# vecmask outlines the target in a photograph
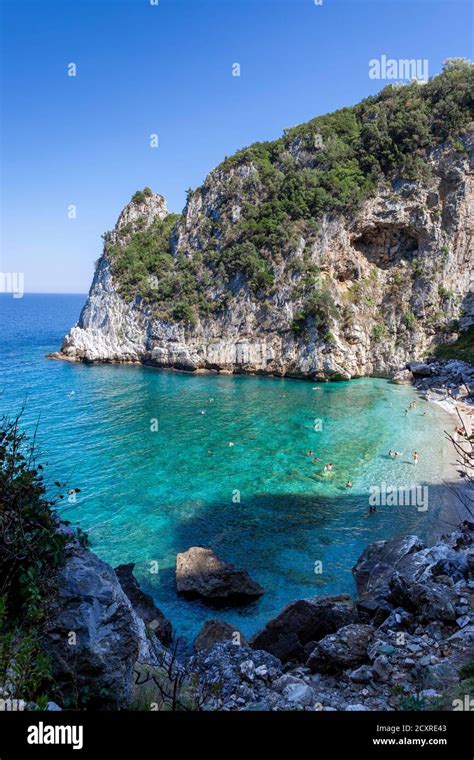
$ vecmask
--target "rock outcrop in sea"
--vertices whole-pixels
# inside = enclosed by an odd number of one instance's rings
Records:
[[[201,187],[191,192],[182,215],[168,214],[164,198],[145,188],[123,209],[113,232],[107,233],[87,302],[55,358],[89,362],[135,362],[190,371],[244,372],[315,378],[348,378],[366,375],[390,375],[456,337],[474,322],[472,283],[473,146],[467,94],[473,68],[462,63],[424,85],[385,89],[379,96],[287,131],[279,141],[257,144],[234,155],[211,172]],[[455,126],[451,100],[444,123],[440,116],[453,92],[458,97]],[[394,113],[402,124],[412,123],[413,146],[405,131],[398,134]]]
[[[241,604],[257,598],[264,593],[264,589],[243,570],[239,570],[229,563],[225,562],[212,551],[202,547],[192,547],[185,552],[178,554],[176,558],[176,584],[178,593],[191,597],[198,597],[210,604],[219,605]]]

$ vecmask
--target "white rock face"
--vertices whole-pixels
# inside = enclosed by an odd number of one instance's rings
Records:
[[[138,298],[127,304],[117,293],[106,254],[100,259],[87,300],[77,325],[70,330],[57,357],[74,361],[107,362],[140,362],[160,367],[240,373],[245,372],[317,378],[347,378],[365,375],[390,375],[402,368],[407,359],[420,358],[442,339],[443,324],[464,314],[464,327],[472,317],[471,273],[474,262],[472,243],[474,196],[472,145],[467,141],[471,159],[438,148],[431,157],[432,179],[425,183],[400,179],[391,185],[386,184],[358,210],[356,217],[324,217],[311,251],[311,260],[331,285],[333,297],[340,310],[341,318],[334,321],[330,336],[320,334],[314,320],[304,335],[296,335],[291,326],[303,304],[290,293],[295,271],[285,259],[276,265],[276,287],[266,301],[256,299],[240,277],[232,285],[234,295],[228,306],[216,315],[199,319],[195,325],[157,320]],[[191,195],[173,240],[174,254],[203,250],[203,226],[220,215],[219,200],[230,178],[219,169],[211,173],[202,188]],[[115,230],[138,221],[144,227],[168,214],[163,196],[154,195],[139,203],[130,203],[121,213]],[[248,182],[254,172],[252,165],[231,168],[230,177],[235,184]],[[414,275],[408,250],[413,245],[425,271]],[[293,254],[300,257],[306,242],[300,238]],[[212,303],[217,293],[211,286],[205,294]],[[376,334],[381,315],[384,323],[384,334]]]
[[[146,349],[146,323],[143,314],[124,302],[115,291],[107,259],[101,258],[97,267],[87,302],[81,313],[78,325],[74,326],[64,340],[62,351],[65,358],[80,359],[85,361],[138,362]]]
[[[162,219],[166,217],[169,213],[163,196],[154,193],[140,200],[131,202],[125,206],[119,216],[115,229],[119,230],[127,225],[136,223],[139,219],[143,221],[145,227],[152,223],[157,218]]]

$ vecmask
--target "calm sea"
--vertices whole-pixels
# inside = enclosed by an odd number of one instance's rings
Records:
[[[151,593],[181,636],[192,638],[206,619],[221,617],[251,635],[292,599],[319,594],[353,592],[351,568],[366,543],[406,531],[424,533],[439,508],[443,431],[447,423],[444,413],[422,401],[407,416],[404,410],[416,396],[411,387],[394,385],[377,378],[327,384],[274,378],[188,374],[131,366],[73,364],[45,359],[46,354],[59,348],[63,336],[77,320],[85,295],[26,295],[22,300],[0,295],[0,412],[14,415],[26,404],[22,424],[31,433],[38,424],[38,443],[50,483],[58,479],[80,489],[76,503],[62,506],[63,514],[89,532],[94,550],[112,565],[133,561],[142,587]],[[234,610],[210,610],[199,603],[177,599],[174,586],[175,554],[194,545],[205,546],[251,573],[267,590],[259,602]],[[368,516],[368,489],[385,481],[389,484],[430,484],[428,511],[405,506],[381,507],[376,515]],[[391,460],[386,453],[391,447],[404,453],[400,460]],[[417,468],[410,461],[413,448],[422,454]],[[324,462],[333,462],[333,473],[326,477],[322,472]],[[311,450],[323,461],[315,464],[306,451]]]

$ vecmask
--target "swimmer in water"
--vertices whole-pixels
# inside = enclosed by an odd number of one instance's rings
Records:
[[[314,451],[312,450],[310,450],[306,452],[306,456],[311,457],[309,456],[314,456]]]
[[[234,443],[233,442],[229,442],[228,445],[229,447],[233,447],[234,445]]]
[[[417,451],[414,451],[412,455],[413,461],[415,465],[417,465],[419,460],[419,455]]]
[[[325,465],[324,470],[326,472],[332,472],[333,470],[333,464],[331,463],[329,463]]]
[[[353,487],[353,483],[350,479],[346,484],[346,488],[351,488]]]

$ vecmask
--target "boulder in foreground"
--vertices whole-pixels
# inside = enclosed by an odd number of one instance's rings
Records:
[[[89,709],[127,709],[132,696],[134,667],[137,661],[155,666],[161,645],[153,634],[147,635],[143,621],[137,614],[121,586],[113,569],[94,554],[75,544],[70,549],[65,563],[54,578],[55,593],[49,605],[47,625],[42,637],[42,646],[51,659],[54,681],[63,703],[75,707],[84,706],[85,699]]]
[[[336,633],[328,635],[318,642],[308,659],[307,665],[312,672],[331,673],[358,666],[367,661],[368,657],[367,651],[369,642],[375,629],[371,626],[362,624],[353,624],[341,627]]]
[[[284,663],[293,660],[305,662],[307,658],[305,649],[309,642],[314,642],[335,631],[342,626],[357,622],[357,614],[351,597],[345,593],[337,596],[317,597],[295,601],[286,606],[281,613],[269,622],[262,631],[255,635],[251,642],[252,647],[259,650],[263,649],[277,657]]]
[[[224,561],[210,550],[202,547],[192,547],[185,552],[178,554],[176,560],[176,581],[178,593],[191,597],[198,597],[211,604],[217,605],[238,604],[260,597],[264,592],[263,588],[249,576],[246,571],[237,569],[231,564]]]
[[[241,633],[235,627],[223,621],[213,619],[205,622],[193,643],[196,651],[200,652],[210,648],[219,642],[230,641],[236,645],[249,646]]]

